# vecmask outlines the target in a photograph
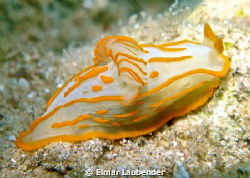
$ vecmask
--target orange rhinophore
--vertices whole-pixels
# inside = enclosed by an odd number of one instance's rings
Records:
[[[96,137],[110,139],[118,139],[128,137],[133,137],[149,133],[155,130],[174,117],[183,115],[205,103],[212,95],[215,88],[218,87],[220,78],[226,75],[230,66],[230,60],[223,54],[223,48],[222,39],[216,37],[208,24],[204,25],[204,39],[202,44],[186,40],[159,45],[147,44],[139,44],[131,38],[123,36],[114,36],[106,37],[98,42],[94,51],[95,56],[93,60],[94,65],[88,67],[74,75],[60,88],[56,91],[47,104],[47,110],[44,115],[35,120],[28,130],[20,134],[17,140],[16,144],[23,149],[28,151],[37,149],[53,141],[77,141],[89,139]]]

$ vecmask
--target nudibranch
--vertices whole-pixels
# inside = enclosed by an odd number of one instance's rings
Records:
[[[97,137],[108,139],[118,139],[128,137],[133,137],[149,133],[155,130],[174,117],[183,115],[205,103],[212,95],[215,88],[218,87],[220,78],[226,75],[230,66],[230,60],[223,53],[223,43],[221,38],[217,38],[208,24],[204,25],[204,38],[202,43],[193,42],[188,40],[167,43],[158,45],[148,44],[138,44],[133,38],[122,36],[109,36],[102,39],[97,43],[94,52],[93,65],[87,67],[70,78],[62,87],[58,89],[48,102],[47,107],[47,111],[43,115],[33,122],[28,131],[21,133],[17,140],[16,145],[25,150],[34,150],[54,141],[79,141]]]

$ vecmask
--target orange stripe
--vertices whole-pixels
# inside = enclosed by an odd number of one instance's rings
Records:
[[[81,125],[77,127],[81,129],[82,128],[86,128],[90,126],[88,125]]]
[[[218,77],[222,77],[225,76],[228,71],[230,66],[230,62],[228,58],[226,56],[222,55],[219,56],[224,59],[224,63],[225,62],[222,70],[220,71],[215,71],[204,69],[200,69],[192,70],[177,76],[171,78],[157,87],[156,87],[153,89],[144,93],[143,93],[136,98],[141,98],[146,96],[157,92],[161,89],[167,86],[176,80],[180,79],[181,78],[186,77],[186,76],[198,73],[204,73]]]
[[[206,84],[207,83],[209,82],[206,81],[204,82],[202,82],[198,84],[186,89],[182,91],[177,94],[167,98],[157,103],[150,106],[148,107],[157,107],[171,100],[181,96],[194,90],[197,88],[202,86]]]
[[[77,76],[79,77],[75,78],[75,82],[76,82],[73,86],[69,87],[67,91],[64,93],[64,97],[65,97],[71,92],[75,89],[84,81],[90,78],[97,76],[99,74],[108,70],[108,66],[103,66],[105,67],[96,67],[94,68],[90,71],[82,76]]]
[[[108,56],[109,52],[109,51],[107,47],[106,48],[107,41],[110,39],[103,39],[105,40],[101,40],[101,44],[102,48],[106,55],[107,54]]]
[[[137,47],[142,51],[143,51],[143,48],[139,46],[137,42],[133,39],[129,37],[123,36],[109,36],[104,38],[99,42],[101,42],[102,48],[106,54],[109,54],[109,51],[106,46],[107,40],[116,40],[129,41],[127,42],[131,43]],[[117,59],[112,58],[115,60]]]
[[[105,61],[106,61],[105,57],[108,57],[107,53],[106,55],[105,52],[106,51],[102,50],[102,40],[98,42],[97,42],[96,46],[94,50],[94,56],[100,58],[100,60]]]
[[[97,56],[101,56],[108,57],[108,56],[104,54],[100,51],[99,47],[96,47],[94,51],[94,55]]]
[[[182,56],[180,57],[154,57],[149,59],[148,62],[151,62],[149,63],[154,62],[169,62],[180,61],[194,57],[192,56]]]
[[[134,104],[138,106],[143,104],[145,102],[143,101],[139,101]]]
[[[54,100],[56,98],[66,85],[70,82],[76,77],[87,71],[92,68],[96,66],[92,65],[90,66],[89,66],[84,69],[80,71],[76,74],[71,77],[67,82],[65,82],[63,86],[59,88],[49,100],[46,106],[47,110],[48,108]]]
[[[115,55],[115,59],[117,62],[117,58],[120,56],[124,56],[129,58],[138,62],[140,62],[146,65],[147,65],[147,62],[142,59],[143,58],[138,58],[131,55],[126,54],[128,53],[119,52]]]
[[[115,80],[111,77],[102,75],[100,77],[103,83],[107,84],[110,83],[111,83]]]
[[[126,49],[131,53],[136,56],[138,56],[137,53],[133,52],[133,51],[126,47],[123,47]]]
[[[195,42],[187,40],[181,40],[183,41],[171,42],[159,45],[157,45],[163,47],[170,46],[179,45],[185,43],[191,43],[196,45],[200,45],[200,43]]]
[[[159,74],[159,72],[157,71],[152,71],[150,74],[150,78],[154,78],[158,76]]]
[[[120,59],[117,64],[119,66],[120,63],[124,61],[131,63],[133,65],[138,68],[138,69],[142,74],[146,75],[148,74],[144,71],[143,70],[138,64],[130,60],[125,58],[126,59]]]
[[[96,111],[96,114],[101,115],[103,115],[107,113],[109,111],[106,109],[102,109],[104,110],[100,110]]]
[[[115,122],[111,124],[114,126],[119,126],[124,125],[120,122]]]
[[[117,42],[125,45],[129,47],[133,48],[138,51],[139,48],[140,50],[139,46],[136,45],[136,46],[131,45],[126,43],[123,41],[119,40],[115,40],[115,41],[111,43],[113,44]]]
[[[119,71],[118,74],[119,76],[121,72],[125,71],[129,73],[133,78],[133,79],[139,83],[143,84],[141,85],[146,85],[146,84],[138,74],[130,68],[126,67],[122,67]]]
[[[159,49],[163,51],[171,52],[182,51],[186,50],[188,48],[166,48],[160,45],[146,44],[140,45],[143,47],[151,47]]]
[[[167,106],[160,107],[155,110],[156,112],[160,112],[164,110],[168,107],[169,107],[169,105],[165,105]]]
[[[124,114],[116,115],[111,116],[117,118],[128,117],[134,115],[140,111],[138,110]]]
[[[116,62],[114,56],[113,57],[113,53],[112,49],[109,49],[108,54],[114,62]]]
[[[95,49],[96,51],[96,49],[99,50],[102,55],[102,56],[107,57],[108,57],[107,53],[106,55],[104,50],[103,47],[103,43],[105,43],[104,40],[99,40],[101,41],[97,42]],[[101,50],[102,50],[102,51],[101,52]]]
[[[93,61],[94,65],[99,65],[99,62],[96,60],[99,60],[95,57],[94,56]]]
[[[94,118],[93,120],[96,122],[102,123],[106,123],[110,121],[110,119],[106,118]]]
[[[91,118],[93,118],[93,116],[89,115],[82,115],[77,118],[71,121],[66,121],[58,123],[54,123],[54,124],[50,126],[53,128],[58,128],[66,126],[72,126],[83,120]]]
[[[97,55],[95,55],[96,57],[94,58],[103,62],[104,62],[108,61],[104,58]]]
[[[149,115],[142,115],[144,116],[140,116],[136,118],[131,119],[132,122],[137,122],[144,118],[145,118]]]
[[[188,48],[166,48],[159,46],[160,47],[156,47],[159,49],[166,52],[177,52],[186,50]]]
[[[143,49],[144,54],[145,53],[150,53],[148,52],[150,51],[146,50]]]
[[[96,92],[102,90],[102,86],[98,85],[94,85],[93,87],[92,85],[92,91]]]
[[[88,79],[96,76],[100,73],[104,72],[108,70],[108,66],[103,66],[105,67],[96,67],[94,68],[90,71],[84,75],[82,76],[77,77],[75,80],[75,82],[76,82]]]
[[[141,50],[143,50],[141,46],[140,48],[140,45],[133,39],[129,37],[123,36],[110,36],[116,39],[121,40],[127,41],[133,44],[139,48]]]
[[[187,49],[188,48],[164,48],[158,47],[162,49],[161,50],[165,51],[170,52],[183,51]]]

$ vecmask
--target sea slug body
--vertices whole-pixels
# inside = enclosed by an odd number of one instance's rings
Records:
[[[123,36],[111,36],[103,38],[98,42],[94,51],[95,55],[92,66],[87,67],[73,76],[60,88],[56,91],[47,104],[47,110],[43,115],[33,122],[28,131],[21,133],[17,140],[16,144],[23,149],[29,151],[37,149],[53,141],[79,141],[97,137],[109,139],[118,139],[128,137],[133,137],[149,133],[155,130],[174,117],[183,115],[205,103],[212,95],[214,90],[219,84],[220,78],[226,75],[230,66],[230,60],[223,54],[223,46],[222,39],[216,37],[208,24],[204,25],[204,39],[202,43],[198,43],[186,40],[158,45],[148,44],[139,44],[131,38]]]

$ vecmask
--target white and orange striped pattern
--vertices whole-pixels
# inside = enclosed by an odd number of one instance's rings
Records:
[[[223,48],[222,39],[216,37],[207,23],[204,27],[204,40],[201,44],[186,40],[158,45],[147,44],[139,45],[136,41],[131,38],[123,36],[114,36],[106,37],[97,43],[94,53],[93,65],[84,69],[73,76],[60,88],[56,91],[47,104],[47,111],[31,125],[29,130],[20,134],[17,140],[17,145],[25,150],[35,150],[53,141],[75,141],[84,140],[96,137],[110,139],[116,139],[128,137],[133,137],[149,133],[155,130],[174,117],[183,115],[205,103],[209,97],[213,95],[214,88],[218,87],[220,78],[226,75],[230,66],[230,60],[223,54]]]

